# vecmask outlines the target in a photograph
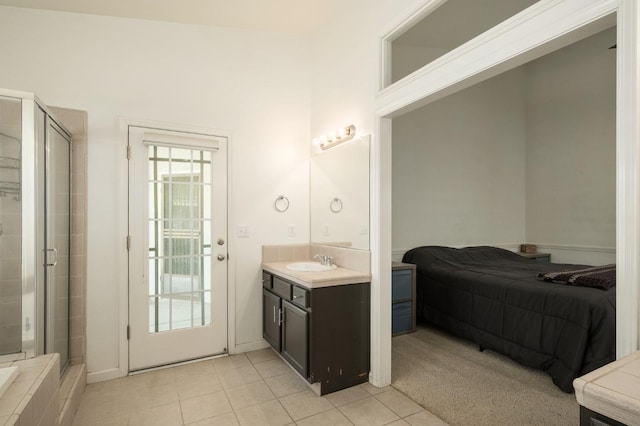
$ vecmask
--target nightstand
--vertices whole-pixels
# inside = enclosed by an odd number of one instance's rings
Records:
[[[550,256],[552,256],[548,253],[531,253],[517,252],[520,256],[528,258],[534,260],[538,262],[550,262]]]
[[[396,335],[416,331],[416,265],[394,262],[392,264],[392,335]]]

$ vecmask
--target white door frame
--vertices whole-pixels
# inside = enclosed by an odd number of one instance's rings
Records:
[[[388,87],[380,90],[375,100],[375,130],[379,140],[372,151],[372,230],[372,265],[371,382],[378,387],[391,383],[391,334],[388,327],[391,322],[390,301],[391,277],[390,268],[392,252],[391,235],[391,183],[392,176],[391,153],[392,140],[391,133],[392,118],[422,106],[587,36],[596,27],[617,16],[617,93],[616,154],[617,174],[616,253],[618,268],[617,319],[617,356],[621,357],[638,349],[639,331],[640,227],[640,77],[640,55],[637,49],[640,38],[640,8],[635,0],[543,0],[511,19]],[[381,85],[388,71],[388,39],[406,22],[413,20],[439,0],[425,0],[420,8],[410,11],[391,24],[381,33],[379,81]],[[524,22],[536,25],[538,30],[531,34],[529,25],[523,26]]]
[[[120,134],[119,141],[120,153],[118,168],[119,211],[118,218],[118,234],[122,242],[122,249],[118,251],[118,264],[122,266],[118,272],[118,339],[119,343],[118,354],[119,359],[118,368],[101,375],[100,380],[127,376],[129,372],[129,363],[128,359],[129,347],[127,336],[128,315],[129,309],[128,274],[128,253],[126,249],[126,238],[128,234],[128,172],[127,147],[129,142],[128,128],[132,126],[171,130],[179,132],[210,134],[227,138],[227,215],[228,265],[227,278],[228,282],[227,295],[227,326],[228,354],[234,353],[235,343],[235,250],[235,241],[230,230],[234,229],[235,217],[232,200],[234,199],[231,160],[233,147],[231,131],[207,127],[172,123],[153,120],[136,119],[120,117],[118,121]]]

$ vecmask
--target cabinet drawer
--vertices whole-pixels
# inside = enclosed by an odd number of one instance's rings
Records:
[[[301,287],[293,286],[292,291],[292,302],[297,305],[305,309],[309,307],[309,292]]]
[[[273,288],[272,287],[272,280],[273,276],[272,275],[265,272],[263,272],[262,275],[262,279],[263,287],[269,289]]]
[[[396,334],[413,330],[412,311],[412,301],[406,301],[408,302],[403,302],[392,304],[392,334]]]
[[[408,269],[404,270],[397,270],[392,272],[392,299],[393,301],[412,298],[412,271]]]
[[[291,296],[292,286],[291,284],[281,279],[276,276],[273,276],[272,289],[273,292],[286,300],[291,300]]]

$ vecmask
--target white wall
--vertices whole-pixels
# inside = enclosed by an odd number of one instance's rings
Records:
[[[375,115],[374,100],[378,85],[380,64],[379,60],[380,40],[389,22],[424,3],[424,0],[353,0],[342,3],[339,14],[333,17],[327,23],[313,38],[312,62],[311,133],[313,138],[345,125],[352,123],[356,125],[358,135],[375,134]]]
[[[439,245],[456,246],[490,244],[495,245],[507,245],[525,241],[525,124],[524,71],[519,68],[396,118],[393,124],[393,249],[408,249],[421,245]]]
[[[87,364],[89,373],[97,374],[118,369],[118,318],[127,307],[119,305],[120,271],[128,266],[121,261],[125,235],[118,235],[124,199],[117,185],[124,153],[119,137],[118,116],[211,127],[231,132],[230,151],[230,224],[245,224],[250,226],[250,238],[237,239],[231,229],[230,291],[235,297],[235,306],[229,307],[236,324],[234,339],[239,350],[262,345],[260,275],[261,244],[308,242],[308,177],[310,96],[309,39],[298,36],[24,9],[0,7],[0,51],[3,57],[0,78],[0,87],[36,93],[45,103],[88,111],[88,176],[89,182],[88,217]],[[284,215],[274,211],[273,202],[278,194],[286,194],[292,205]],[[297,225],[297,237],[288,237],[288,224]]]
[[[615,262],[616,228],[616,96],[616,50],[609,49],[616,41],[616,28],[611,28],[539,59],[527,65],[527,153],[526,158],[527,180],[527,241],[544,246],[568,246],[586,249],[595,247],[609,249],[607,261],[606,251],[594,260],[601,262]],[[588,262],[585,250],[576,252],[549,247],[556,262]]]
[[[118,303],[118,278],[123,236],[115,235],[123,200],[116,188],[116,166],[120,158],[118,120],[120,116],[213,127],[231,131],[230,176],[232,191],[230,224],[249,224],[251,236],[247,239],[233,238],[235,248],[230,264],[234,267],[236,343],[242,351],[261,343],[259,268],[261,244],[308,242],[308,157],[311,138],[352,122],[360,135],[375,133],[374,98],[378,82],[379,36],[391,18],[420,5],[423,0],[356,0],[344,5],[339,13],[310,40],[295,36],[4,7],[0,7],[0,49],[3,53],[3,65],[0,69],[0,87],[33,92],[48,104],[88,111],[89,120],[88,327],[88,370],[96,374],[118,368],[118,316],[122,308]],[[286,214],[276,213],[272,204],[278,194],[285,194],[292,203]],[[297,224],[297,237],[288,237],[288,224]],[[64,47],[58,51],[45,46]]]
[[[352,122],[356,126],[358,135],[372,134],[371,156],[372,160],[371,239],[372,280],[371,289],[371,382],[376,385],[389,385],[391,378],[391,319],[390,289],[391,261],[380,249],[381,245],[390,244],[390,229],[381,230],[377,227],[379,204],[384,203],[389,206],[390,200],[380,200],[380,171],[381,149],[389,149],[380,145],[375,112],[375,99],[380,79],[380,41],[391,21],[424,3],[422,0],[352,0],[341,4],[340,13],[328,22],[313,39],[312,57],[311,136],[315,137]],[[390,186],[390,181],[381,184]]]

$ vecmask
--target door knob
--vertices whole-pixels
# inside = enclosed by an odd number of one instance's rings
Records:
[[[225,255],[223,254],[219,254],[217,257],[217,258],[219,261],[223,261],[225,259]]]

